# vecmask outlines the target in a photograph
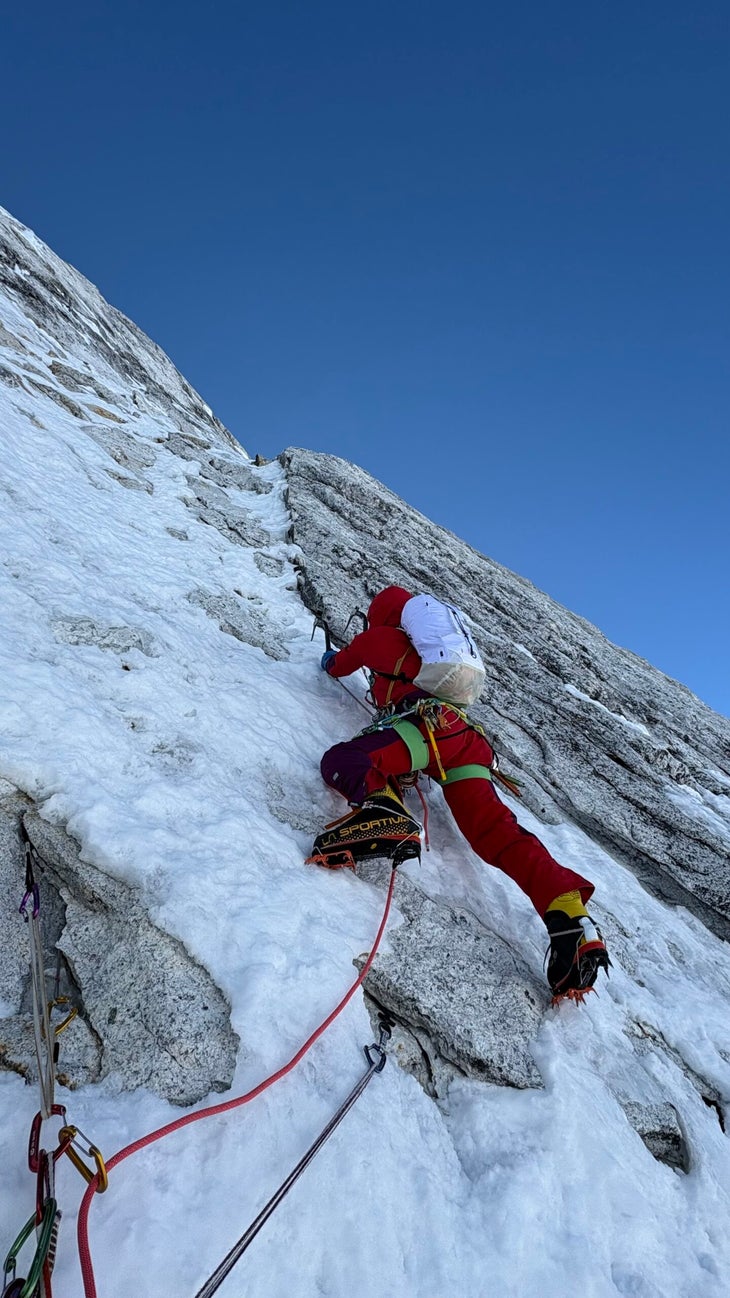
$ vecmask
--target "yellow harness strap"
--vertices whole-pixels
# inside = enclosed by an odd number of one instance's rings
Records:
[[[439,773],[441,781],[446,781],[446,773],[440,758],[434,734],[434,725],[431,719],[427,716],[421,716],[425,726],[429,741]]]
[[[388,688],[383,706],[388,706],[390,703],[393,687],[397,680],[391,678]],[[400,673],[401,669],[409,650],[407,649],[398,661],[395,670],[394,677],[397,679]]]

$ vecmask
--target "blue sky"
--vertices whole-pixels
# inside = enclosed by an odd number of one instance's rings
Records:
[[[730,714],[728,564],[730,269],[730,8],[718,3],[427,3],[215,3],[41,3],[4,14],[0,69],[3,138],[0,202],[80,269],[160,344],[251,453],[273,455],[289,444],[330,451],[360,463],[423,512],[519,573],[696,692],[718,710]]]

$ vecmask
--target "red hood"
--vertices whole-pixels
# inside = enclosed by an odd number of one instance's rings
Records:
[[[386,588],[379,593],[373,600],[368,611],[368,623],[370,627],[385,626],[398,627],[404,606],[412,597],[410,593],[402,587],[393,585]]]

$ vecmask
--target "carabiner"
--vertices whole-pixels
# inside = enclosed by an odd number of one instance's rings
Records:
[[[36,1214],[32,1215],[21,1231],[11,1248],[4,1262],[4,1282],[3,1298],[25,1298],[36,1293],[42,1271],[54,1241],[54,1233],[58,1212],[56,1200],[49,1197],[43,1206],[41,1219],[38,1223]],[[37,1226],[38,1230],[36,1249],[26,1280],[16,1279],[17,1256]]]
[[[65,1152],[73,1164],[89,1185],[97,1176],[98,1182],[96,1189],[96,1193],[102,1193],[107,1189],[108,1181],[105,1163],[102,1155],[99,1149],[89,1141],[87,1137],[74,1126],[69,1125],[62,1128],[59,1134],[59,1139],[63,1147],[60,1152]],[[93,1158],[95,1166],[93,1170],[85,1164],[73,1145],[79,1145],[86,1156]]]
[[[77,1016],[78,1012],[77,1007],[72,1007],[68,1012],[65,1017],[54,1029],[54,1039],[57,1039]],[[61,995],[48,1002],[48,1008],[49,1018],[53,1009],[63,1005],[69,1005],[69,996]]]
[[[28,1160],[29,1168],[32,1173],[37,1174],[39,1170],[40,1141],[43,1118],[42,1112],[39,1111],[32,1120],[28,1150]],[[58,1116],[65,1120],[66,1116],[66,1106],[58,1104],[53,1104],[50,1116]],[[57,1151],[53,1156],[54,1163],[62,1150]]]
[[[11,1281],[8,1287],[3,1289],[2,1298],[23,1298],[23,1292],[26,1282],[22,1277]]]
[[[31,914],[34,919],[39,917],[40,909],[40,894],[39,885],[34,882],[31,887],[27,889],[19,908],[19,912],[27,923],[29,919],[28,908],[28,904],[32,897],[33,902]]]

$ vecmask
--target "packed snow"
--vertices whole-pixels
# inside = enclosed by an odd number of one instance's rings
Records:
[[[153,918],[204,963],[229,999],[241,1044],[232,1095],[243,1093],[286,1062],[354,981],[353,959],[370,948],[383,909],[383,893],[348,872],[329,873],[304,864],[314,830],[344,809],[319,780],[321,751],[362,727],[363,712],[318,666],[323,647],[299,598],[281,468],[276,462],[256,470],[269,494],[227,490],[269,538],[258,550],[274,562],[263,572],[252,546],[234,544],[190,509],[196,464],[171,453],[165,417],[141,413],[132,426],[141,454],[137,486],[119,480],[119,468],[92,430],[130,418],[125,393],[102,415],[88,407],[88,427],[54,398],[23,387],[24,361],[10,344],[0,355],[21,386],[0,388],[1,491],[0,776],[28,793],[49,820],[67,825],[88,860],[139,889]],[[519,1091],[460,1080],[439,1105],[392,1062],[377,1077],[221,1288],[226,1298],[344,1298],[352,1292],[389,1294],[389,1298],[566,1298],[720,1298],[730,1292],[730,1147],[714,1109],[704,1104],[686,1068],[730,1096],[730,950],[695,919],[652,898],[629,873],[571,825],[543,826],[522,809],[519,817],[559,859],[596,880],[595,912],[610,943],[614,969],[582,1007],[547,1008],[535,1051],[545,1089]],[[186,1129],[121,1164],[91,1209],[91,1241],[99,1295],[194,1295],[360,1078],[373,1030],[359,993],[295,1071],[249,1106]],[[427,892],[466,903],[539,971],[545,951],[544,927],[516,887],[469,852],[432,789],[431,852],[405,868]],[[62,1095],[71,1119],[107,1155],[181,1113],[149,1092],[127,1093],[112,1078]],[[26,1162],[27,1137],[39,1096],[16,1076],[0,1072],[3,1118],[0,1130],[2,1229],[7,1248],[33,1209],[34,1184]],[[628,1122],[618,1098],[676,1105],[691,1155],[687,1174],[656,1162]],[[54,1283],[57,1298],[82,1293],[73,1226],[83,1186],[69,1162],[61,1160],[57,1188],[63,1215]],[[189,595],[200,589],[235,599],[266,622],[277,657],[228,635]],[[4,318],[9,330],[46,369],[50,343],[24,320]],[[644,1024],[647,1048],[638,1052],[628,1024]],[[89,644],[83,623],[95,625],[101,643]]]

